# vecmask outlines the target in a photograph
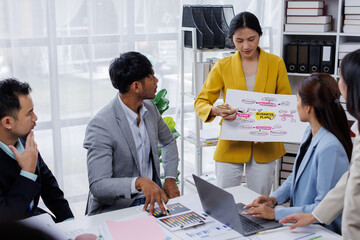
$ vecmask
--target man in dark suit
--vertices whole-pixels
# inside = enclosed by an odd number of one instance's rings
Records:
[[[57,181],[39,154],[32,129],[36,126],[37,117],[34,112],[34,106],[30,95],[31,89],[27,83],[23,83],[15,79],[5,79],[0,82],[0,188],[0,220],[4,221],[21,219],[41,214],[46,212],[38,206],[40,195],[45,204],[54,216],[55,222],[59,222],[73,218],[69,205],[58,185]]]

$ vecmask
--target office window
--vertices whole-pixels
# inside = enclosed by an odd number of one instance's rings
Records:
[[[86,167],[86,150],[82,146],[83,142],[82,140],[85,133],[86,125],[79,125],[81,126],[66,127],[61,129],[62,149],[62,161],[64,172],[63,174],[64,178],[64,189],[65,195],[73,197],[79,195],[87,195],[88,191],[88,181]]]
[[[54,173],[55,166],[54,165],[53,143],[53,133],[51,129],[46,129],[48,130],[36,130],[35,135],[36,143],[38,144],[38,148],[40,152],[42,157],[48,166],[50,170]]]
[[[89,55],[89,46],[86,44],[77,45],[72,45],[58,46],[57,53],[58,51],[58,79],[60,107],[60,113],[61,119],[67,119],[85,117],[90,117],[91,115],[91,90],[91,82],[90,73],[91,69]]]
[[[178,55],[178,36],[180,4],[177,0],[162,1],[104,0],[5,0],[0,2],[0,78],[15,77],[22,81],[28,81],[33,89],[32,97],[35,105],[35,112],[39,118],[35,132],[36,140],[43,158],[53,171],[66,195],[70,201],[85,201],[88,189],[86,162],[86,150],[82,147],[87,121],[116,95],[116,90],[112,87],[108,74],[108,68],[111,60],[122,52],[133,50],[144,51],[152,60],[156,71],[164,86],[173,88],[172,92],[176,95],[176,84],[165,84],[167,78],[176,83],[178,79],[177,61]],[[155,14],[145,14],[152,12],[154,6],[159,6]],[[171,104],[176,107],[176,98]],[[146,53],[146,43],[150,49]]]
[[[46,8],[46,0],[2,0],[0,3],[0,34],[1,38],[37,38],[46,37],[47,33]]]
[[[36,113],[39,118],[39,122],[50,121],[51,119],[50,91],[50,84],[48,64],[48,59],[45,57],[48,56],[47,48],[42,46],[37,46],[35,47],[14,47],[0,48],[0,78],[3,78],[13,76],[21,80],[26,81],[30,84],[33,90],[32,98],[35,103],[37,103],[35,107]]]
[[[178,1],[170,0],[172,1],[154,0],[135,0],[135,33],[173,33],[178,31],[179,23],[180,17],[179,19],[180,9],[176,7],[181,6]]]
[[[236,13],[245,10],[258,11],[259,7],[270,2],[275,4],[276,0],[238,1],[233,0],[215,1],[140,0],[3,0],[0,3],[0,78],[13,77],[29,82],[33,89],[32,95],[35,106],[35,112],[39,118],[35,133],[35,137],[44,160],[52,170],[70,202],[86,201],[88,188],[86,162],[86,151],[82,147],[86,125],[92,116],[115,96],[116,91],[112,86],[108,76],[108,67],[111,60],[122,52],[134,50],[141,51],[152,61],[156,75],[159,79],[159,89],[165,88],[169,91],[170,109],[167,113],[176,115],[179,98],[179,30],[181,26],[182,4],[233,4]],[[269,19],[267,12],[254,12],[258,14],[264,14],[263,19]],[[191,109],[193,99],[187,98],[186,103]],[[191,74],[190,66],[186,66],[187,74]]]

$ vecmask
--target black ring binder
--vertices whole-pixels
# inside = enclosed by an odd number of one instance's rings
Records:
[[[228,36],[229,28],[229,24],[234,15],[233,5],[183,5],[183,10],[182,27],[187,27],[196,28],[197,46],[198,49],[210,48],[235,48],[231,40]],[[192,36],[190,31],[184,31],[184,47],[192,47]]]

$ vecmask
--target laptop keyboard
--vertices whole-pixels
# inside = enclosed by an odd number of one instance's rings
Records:
[[[239,213],[240,220],[242,224],[244,233],[245,232],[252,232],[256,231],[258,232],[265,228],[257,223],[250,220],[240,214]]]

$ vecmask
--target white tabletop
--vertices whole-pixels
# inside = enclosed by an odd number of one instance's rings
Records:
[[[100,214],[92,216],[84,216],[76,219],[72,221],[68,221],[56,224],[60,229],[68,234],[75,236],[77,232],[78,233],[85,232],[89,233],[89,232],[97,234],[99,226],[103,224],[105,221],[122,220],[127,220],[139,218],[143,217],[148,216],[148,213],[141,210],[141,206],[133,207]],[[236,203],[241,202],[245,204],[249,203],[253,200],[259,195],[245,187],[241,186],[229,188],[228,187],[227,191],[233,194]],[[197,194],[189,194],[174,199],[170,199],[168,203],[180,203],[192,210],[196,211],[203,212],[203,210],[199,198]],[[321,229],[321,231],[325,231],[328,234],[332,235],[332,239],[341,239],[341,237],[327,229],[320,226],[321,225],[316,225],[311,227],[313,227]],[[162,228],[168,236],[179,238],[171,232],[164,228]],[[247,239],[238,234],[238,239]],[[293,237],[289,236],[289,239],[294,239]],[[267,239],[262,237],[257,239]]]

